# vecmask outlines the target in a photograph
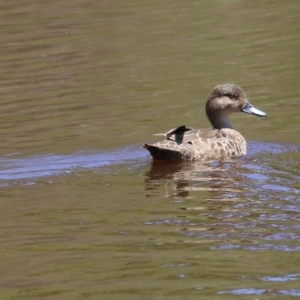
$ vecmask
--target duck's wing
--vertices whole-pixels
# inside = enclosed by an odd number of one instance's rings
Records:
[[[208,140],[214,140],[222,137],[222,135],[219,130],[207,128],[205,129],[193,129],[185,126],[185,130],[178,130],[178,128],[171,132],[167,135],[167,139],[176,142],[177,144],[190,143],[197,141],[202,141],[206,143],[207,143]]]
[[[176,128],[174,128],[165,133],[158,133],[153,135],[158,136],[164,136],[168,138],[166,139],[171,139],[172,141],[172,138],[171,137],[175,135],[175,136],[178,135],[183,135],[185,132],[193,130],[193,128],[188,127],[184,125],[180,126]]]
[[[172,129],[167,132],[163,134],[154,134],[157,135],[162,135],[168,138],[167,139],[167,140],[176,142],[177,144],[188,143],[190,144],[196,141],[201,141],[205,142],[205,140],[217,139],[222,137],[222,135],[219,130],[209,129],[193,129],[184,125],[173,129]]]

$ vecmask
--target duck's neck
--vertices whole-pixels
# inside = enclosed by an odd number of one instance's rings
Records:
[[[208,118],[214,129],[218,129],[227,128],[233,129],[233,128],[230,122],[227,114],[218,114],[211,116],[212,115],[207,115]]]

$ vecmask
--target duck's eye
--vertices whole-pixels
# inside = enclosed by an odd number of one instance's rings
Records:
[[[227,94],[226,96],[230,98],[231,99],[237,99],[237,97],[233,94]]]

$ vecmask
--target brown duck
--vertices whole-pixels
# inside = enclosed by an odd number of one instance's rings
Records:
[[[157,135],[162,135],[167,138],[160,142],[152,144],[145,143],[143,147],[147,149],[155,160],[216,160],[245,155],[247,150],[247,144],[245,139],[238,131],[234,130],[229,120],[228,115],[234,112],[243,112],[265,118],[267,114],[253,107],[249,102],[244,91],[239,87],[233,84],[223,84],[215,87],[210,94],[206,104],[206,114],[214,129],[193,129],[184,125],[169,131],[163,134],[154,134]]]

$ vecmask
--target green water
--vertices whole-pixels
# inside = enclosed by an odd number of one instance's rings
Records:
[[[1,44],[0,67],[0,189],[1,193],[0,244],[0,294],[3,299],[288,299],[300,297],[298,264],[300,247],[299,222],[300,177],[299,166],[299,59],[300,1],[250,1],[229,0],[199,1],[49,1],[18,1],[0,3]],[[205,98],[215,85],[226,82],[241,85],[254,106],[268,113],[268,118],[257,118],[244,114],[232,115],[232,125],[249,141],[248,157],[227,163],[153,165],[149,156],[140,146],[158,139],[152,133],[163,132],[183,124],[194,127],[210,127],[204,113]]]

